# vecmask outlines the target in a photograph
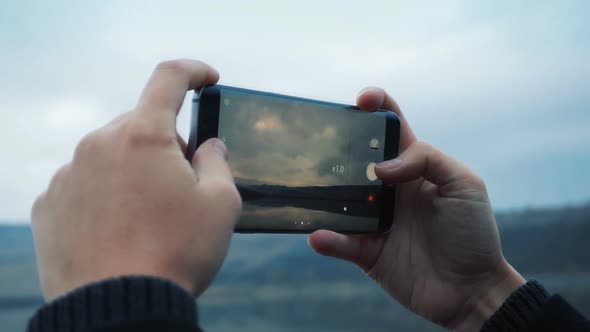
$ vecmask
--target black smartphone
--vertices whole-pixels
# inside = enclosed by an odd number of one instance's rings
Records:
[[[198,146],[209,138],[218,137],[224,141],[229,151],[228,161],[243,202],[243,211],[235,232],[252,233],[307,233],[322,228],[344,233],[372,233],[388,231],[393,223],[395,186],[383,184],[374,174],[375,163],[397,157],[399,149],[400,121],[395,113],[383,110],[372,112],[361,111],[357,107],[220,85],[211,85],[204,88],[193,96],[191,127],[187,157],[191,159]]]

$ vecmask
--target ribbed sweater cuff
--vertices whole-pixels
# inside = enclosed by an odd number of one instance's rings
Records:
[[[536,281],[531,280],[511,294],[507,300],[502,305],[483,325],[481,332],[504,331],[508,332],[517,331],[527,331],[532,318],[547,300],[549,296],[548,292],[544,289],[542,285]]]
[[[69,293],[45,305],[36,312],[29,322],[27,330],[33,332],[65,331],[76,332],[93,331],[118,326],[122,324],[126,325],[141,321],[162,322],[169,322],[186,326],[197,327],[197,312],[195,300],[190,294],[177,285],[164,279],[144,276],[128,276],[117,278],[109,279],[84,286]]]

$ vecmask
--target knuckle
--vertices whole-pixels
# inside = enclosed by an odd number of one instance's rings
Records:
[[[429,143],[422,141],[414,141],[408,148],[405,152],[412,156],[421,156],[427,159],[428,160],[432,158],[436,155],[436,148],[435,148]]]
[[[422,141],[417,141],[412,144],[412,146],[416,149],[426,151],[431,151],[435,149],[430,143]]]
[[[55,174],[52,177],[50,181],[49,188],[53,188],[60,184],[67,175],[68,174],[71,167],[71,165],[69,164],[65,164],[57,170]]]
[[[113,135],[116,135],[117,129],[131,117],[132,111],[128,111],[117,116],[106,125],[89,133],[81,139],[76,148],[74,154],[74,161],[81,157],[86,158],[98,152],[106,145],[112,142]]]
[[[47,193],[45,191],[38,196],[37,197],[34,202],[31,209],[31,221],[33,224],[36,223],[37,217],[42,210],[43,208]]]
[[[131,147],[136,147],[149,145],[152,146],[168,146],[177,142],[177,138],[176,134],[168,134],[160,130],[141,118],[136,117],[130,121],[126,121],[121,127],[123,132],[124,141]]]
[[[477,189],[484,190],[486,189],[486,185],[484,180],[483,179],[483,178],[476,174],[471,174],[466,180],[470,185]]]
[[[240,195],[235,185],[232,181],[219,179],[217,180],[207,181],[207,182],[203,189],[214,201],[223,200],[227,204],[233,209],[237,210],[241,210],[242,206],[242,200]]]
[[[102,139],[97,130],[88,134],[81,139],[76,148],[74,155],[74,159],[84,158],[88,156],[96,153],[100,148],[101,143]]]
[[[234,208],[241,211],[242,210],[242,206],[243,204],[241,196],[237,189],[237,187],[232,182],[230,197],[232,201]]]
[[[163,71],[183,72],[195,70],[204,70],[211,69],[211,67],[202,61],[190,59],[175,59],[173,60],[167,60],[159,63],[155,68],[154,72]]]
[[[118,115],[110,121],[107,127],[115,127],[123,123],[134,114],[134,111],[133,110],[129,110]]]
[[[182,70],[185,66],[185,61],[183,60],[177,59],[175,60],[169,60],[163,61],[158,64],[155,69],[156,71],[163,70],[168,70],[177,71]]]

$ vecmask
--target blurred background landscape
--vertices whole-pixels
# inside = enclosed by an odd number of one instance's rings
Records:
[[[396,99],[418,137],[466,163],[485,180],[497,217],[507,258],[527,277],[540,279],[550,291],[561,293],[586,315],[590,316],[590,189],[588,171],[590,167],[590,0],[488,0],[404,1],[400,0],[250,1],[153,0],[51,1],[0,1],[0,225],[0,292],[0,332],[21,331],[28,317],[42,301],[36,279],[33,249],[28,217],[34,200],[47,186],[54,172],[70,159],[79,139],[133,106],[156,63],[173,58],[198,58],[219,70],[222,84],[349,104],[364,86],[381,86]],[[315,331],[320,332],[379,331],[441,331],[397,305],[354,266],[314,254],[307,246],[305,235],[237,235],[217,282],[199,301],[205,331]],[[190,124],[190,92],[178,117],[177,130],[186,140]]]
[[[353,265],[315,254],[307,245],[305,235],[236,235],[225,263],[214,284],[198,301],[202,326],[209,332],[258,331],[262,332],[283,331],[351,332],[356,331],[442,331],[442,329],[414,315],[395,302]],[[590,207],[589,204],[551,209],[533,209],[497,214],[504,252],[509,262],[526,277],[540,280],[549,291],[561,294],[586,316],[590,315]],[[3,332],[23,331],[28,318],[42,302],[35,270],[34,250],[29,226],[0,225],[0,324]]]

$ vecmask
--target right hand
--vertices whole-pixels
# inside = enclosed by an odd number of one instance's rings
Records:
[[[381,163],[375,169],[379,178],[386,183],[400,183],[396,197],[394,223],[390,232],[378,235],[344,235],[324,230],[316,231],[310,236],[309,243],[318,253],[350,261],[361,267],[400,303],[416,313],[447,328],[463,331],[476,331],[512,292],[524,283],[524,279],[507,263],[502,254],[496,223],[484,183],[480,177],[459,162],[429,145],[417,140],[395,101],[381,89],[372,88],[363,91],[358,97],[357,104],[361,109],[372,110],[379,108],[388,109],[398,114],[402,122],[400,156],[394,160]]]

